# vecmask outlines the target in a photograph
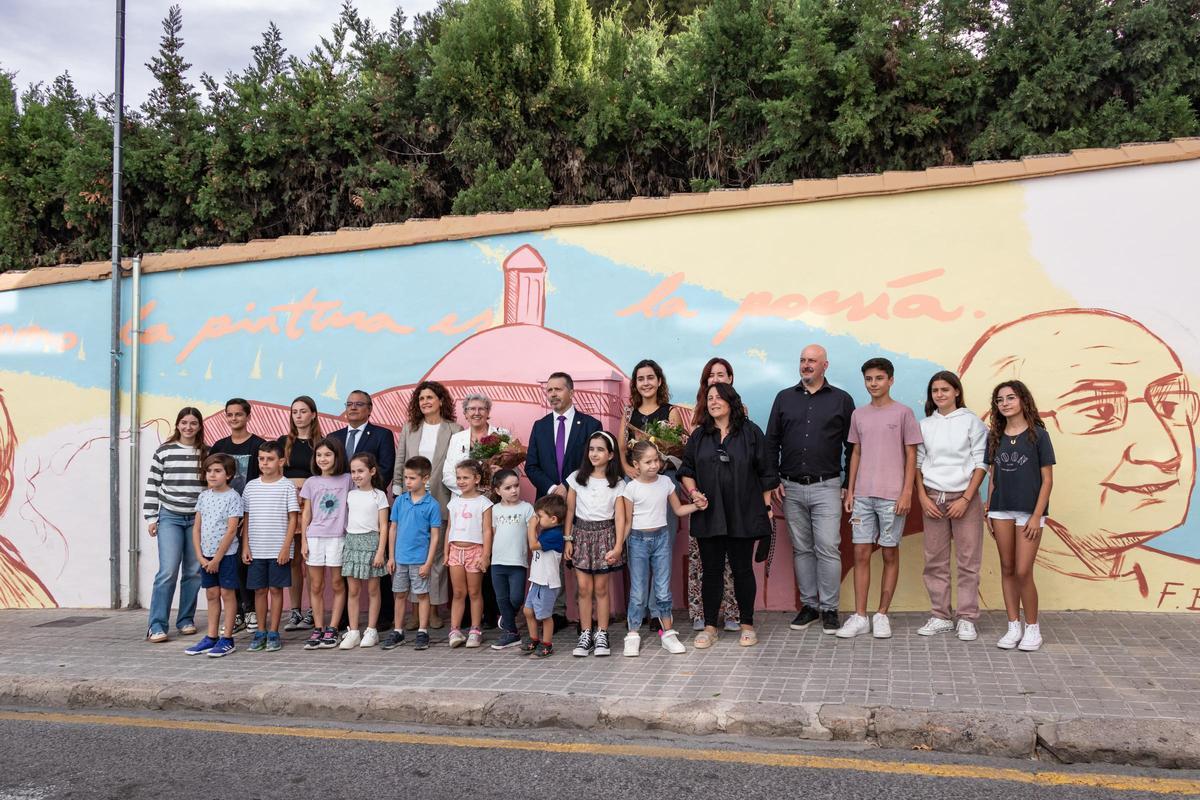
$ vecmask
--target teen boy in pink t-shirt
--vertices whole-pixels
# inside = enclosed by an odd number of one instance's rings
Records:
[[[874,357],[863,364],[862,371],[871,402],[856,409],[852,414],[848,439],[853,444],[844,509],[851,514],[852,541],[854,549],[854,579],[855,611],[836,633],[838,638],[850,638],[872,631],[876,638],[888,638],[892,635],[888,612],[899,575],[899,546],[914,486],[917,445],[923,441],[918,422],[910,408],[893,400],[889,394],[894,381],[894,367],[888,359]],[[883,564],[882,581],[878,613],[869,621],[866,616],[871,574],[870,561],[875,544],[880,545]]]

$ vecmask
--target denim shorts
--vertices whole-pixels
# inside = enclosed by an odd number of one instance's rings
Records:
[[[397,564],[392,581],[392,593],[410,593],[414,595],[424,595],[429,593],[429,577],[420,576],[419,571],[425,564]],[[429,572],[432,573],[432,566]]]
[[[216,587],[223,589],[234,590],[240,589],[239,573],[239,557],[235,554],[223,556],[219,564],[217,573],[211,573],[206,570],[201,569],[201,587],[205,589]]]
[[[882,547],[898,547],[903,533],[906,515],[896,515],[896,501],[882,498],[855,496],[853,502],[851,518],[852,544],[878,544]]]
[[[273,558],[254,558],[248,566],[247,571],[246,588],[252,590],[260,590],[270,588],[287,588],[291,586],[291,561],[281,565]]]
[[[540,621],[552,618],[555,603],[560,590],[554,588],[531,583],[523,606],[533,611],[535,619]]]

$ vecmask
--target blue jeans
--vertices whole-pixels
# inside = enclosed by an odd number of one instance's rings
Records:
[[[182,567],[178,616],[176,621],[177,629],[193,624],[201,580],[199,563],[193,547],[192,533],[195,516],[191,514],[183,515],[160,509],[158,520],[157,536],[159,567],[153,583],[149,616],[149,633],[167,632],[171,607],[176,581]]]
[[[627,626],[629,631],[635,631],[641,626],[649,606],[651,614],[660,618],[672,613],[671,570],[673,539],[666,526],[655,530],[631,530],[626,543],[628,569],[630,580],[630,594],[627,611]],[[651,585],[653,589],[652,604],[650,596]]]
[[[506,632],[517,633],[516,615],[523,606],[524,602],[527,571],[524,567],[505,565],[491,565],[491,578],[500,615],[500,627]]]

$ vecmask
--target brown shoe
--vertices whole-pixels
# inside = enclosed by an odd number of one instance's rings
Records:
[[[416,614],[411,614],[404,625],[404,629],[408,631],[416,631],[419,627],[419,622]]]
[[[445,624],[438,614],[434,612],[430,616],[429,628],[434,629],[439,629],[443,628]]]

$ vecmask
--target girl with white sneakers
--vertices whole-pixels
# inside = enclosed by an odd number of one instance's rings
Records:
[[[349,628],[338,647],[343,650],[376,646],[379,642],[377,626],[381,605],[380,577],[387,574],[386,538],[390,506],[384,491],[387,479],[380,471],[374,455],[363,451],[350,459],[350,476],[354,486],[347,496],[347,523],[342,565],[342,574],[348,585],[348,606]],[[365,588],[368,598],[368,623],[365,632],[360,635],[360,598]]]
[[[1046,517],[1053,480],[1054,453],[1050,439],[1030,391],[1020,380],[1002,382],[994,389],[991,403],[988,454],[990,492],[987,515],[1000,556],[1003,594],[1008,617],[1008,630],[996,644],[1002,649],[1038,650],[1043,641],[1038,620],[1038,598],[1033,572]],[[1026,628],[1021,627],[1020,612],[1024,608]]]
[[[618,507],[616,547],[605,556],[609,563],[617,563],[625,549],[630,579],[630,594],[627,610],[627,634],[624,641],[624,656],[639,656],[641,641],[639,630],[648,609],[660,620],[662,629],[659,634],[663,648],[674,655],[686,651],[673,627],[671,583],[673,540],[667,525],[668,506],[681,518],[708,506],[704,498],[684,505],[677,497],[674,481],[658,473],[664,461],[656,446],[648,441],[638,441],[631,450],[636,477],[623,487]]]
[[[965,407],[961,382],[953,372],[941,371],[932,376],[927,387],[926,416],[920,422],[923,443],[917,445],[917,489],[922,511],[925,564],[923,578],[931,601],[932,617],[916,633],[926,636],[953,631],[961,641],[974,641],[977,637],[976,624],[979,613],[979,576],[982,557],[983,511],[979,490],[986,473],[987,430],[980,419]],[[950,556],[952,542],[957,562],[957,625],[951,605]]]

